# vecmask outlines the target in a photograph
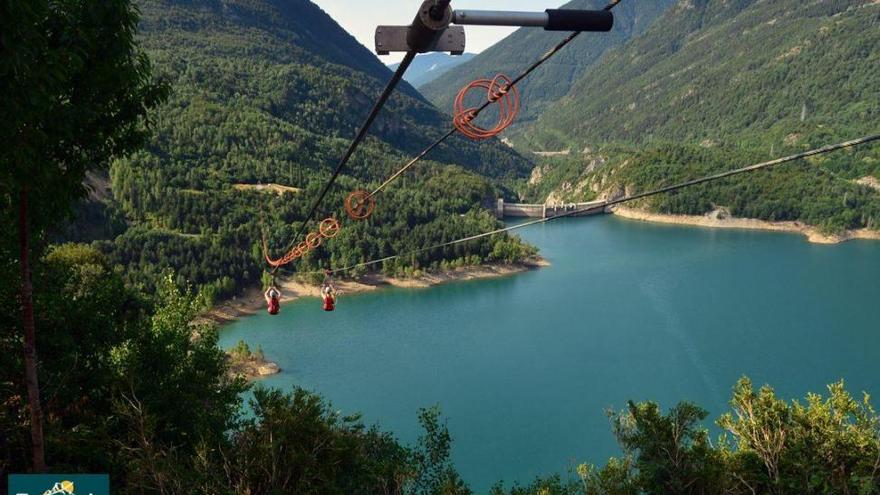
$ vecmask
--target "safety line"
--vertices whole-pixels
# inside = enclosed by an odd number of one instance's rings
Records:
[[[330,271],[333,274],[370,266],[407,256],[463,243],[524,228],[558,219],[586,213],[595,213],[608,207],[633,201],[733,176],[768,168],[813,156],[825,154],[842,149],[854,147],[880,140],[879,134],[840,143],[826,146],[812,150],[712,175],[612,200],[597,202],[585,208],[572,210],[552,217],[535,220],[431,246],[371,261],[360,263]]]

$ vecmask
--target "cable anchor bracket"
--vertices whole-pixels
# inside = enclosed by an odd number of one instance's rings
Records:
[[[609,11],[562,9],[548,9],[542,12],[483,11],[479,10],[453,10],[448,0],[424,0],[417,15],[410,26],[378,26],[375,36],[376,53],[380,55],[387,55],[393,52],[449,52],[453,55],[462,55],[466,47],[466,36],[463,25],[534,27],[542,27],[548,31],[609,32],[614,26],[614,15]]]
[[[450,26],[454,13],[447,0],[424,0],[418,12],[411,25],[407,26],[380,26],[376,29],[375,40],[377,54],[386,55],[392,52],[407,52],[414,51],[418,53],[439,52],[449,52],[453,55],[460,55],[464,53],[466,45],[466,40],[464,28],[459,26]]]

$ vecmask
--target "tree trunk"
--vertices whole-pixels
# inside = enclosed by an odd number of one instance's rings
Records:
[[[28,219],[28,193],[27,186],[23,186],[20,192],[19,215],[19,243],[20,249],[22,324],[24,331],[24,350],[25,380],[27,389],[30,413],[31,433],[34,472],[46,472],[46,467],[44,455],[43,416],[40,402],[39,385],[37,371],[37,363],[33,290],[31,276]]]

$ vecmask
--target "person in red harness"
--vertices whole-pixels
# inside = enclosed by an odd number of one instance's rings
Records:
[[[321,293],[323,301],[323,307],[324,311],[334,311],[337,297],[336,292],[337,292],[331,281],[329,272],[327,272]]]
[[[272,284],[266,291],[264,295],[268,307],[268,311],[270,315],[277,315],[280,310],[280,299],[282,295],[280,291]]]
[[[335,291],[329,286],[325,286],[322,291],[323,305],[324,311],[334,311],[335,309],[336,298]]]

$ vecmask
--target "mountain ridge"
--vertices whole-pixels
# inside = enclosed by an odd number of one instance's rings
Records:
[[[451,55],[444,53],[436,53],[419,54],[415,59],[404,76],[404,79],[418,89],[422,86],[434,80],[458,65],[465,63],[477,56],[473,53],[465,53],[461,55]],[[399,67],[399,63],[388,65],[389,69],[395,70]]]
[[[659,24],[624,47],[609,53],[604,62],[581,80],[533,126],[534,146],[588,145],[597,140],[619,140],[636,143],[655,138],[696,141],[719,139],[726,133],[753,134],[772,130],[778,121],[790,128],[781,132],[803,132],[798,123],[803,115],[804,124],[848,127],[855,123],[880,121],[880,87],[875,83],[880,77],[880,38],[877,19],[880,5],[870,1],[819,2],[804,6],[799,2],[779,2],[687,0],[676,5]],[[863,16],[852,9],[873,9]],[[567,143],[565,137],[575,137],[576,143]],[[554,136],[564,136],[560,142]]]

